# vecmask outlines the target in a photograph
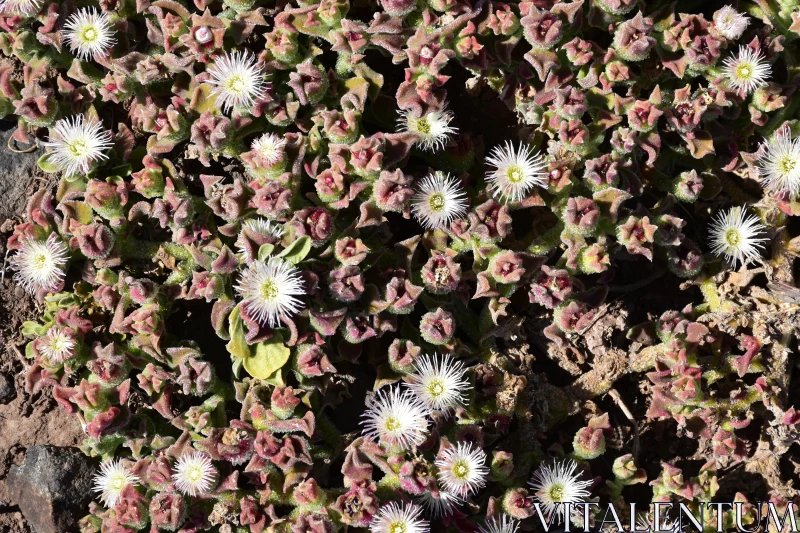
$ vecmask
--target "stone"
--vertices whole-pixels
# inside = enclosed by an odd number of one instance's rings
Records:
[[[40,148],[32,152],[14,152],[8,148],[9,140],[16,128],[16,121],[2,120],[0,124],[0,174],[2,178],[0,182],[0,220],[13,217],[18,214],[23,212],[28,199],[27,190],[29,185],[34,181],[37,169],[37,161],[44,151]]]
[[[10,401],[14,398],[15,392],[15,387],[13,379],[8,376],[4,374],[0,374],[0,403],[6,403]]]
[[[63,533],[77,531],[77,522],[88,513],[88,505],[92,498],[92,480],[95,469],[94,463],[77,449],[48,446],[33,446],[28,449],[22,466],[12,466],[9,472],[7,482],[11,501],[17,505],[36,533]]]

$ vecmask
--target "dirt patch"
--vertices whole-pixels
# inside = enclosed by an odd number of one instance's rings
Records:
[[[19,333],[24,321],[37,319],[40,315],[36,302],[12,282],[12,272],[8,268],[0,284],[0,382],[5,384],[0,402],[0,419],[3,429],[0,433],[0,531],[7,533],[23,533],[31,530],[14,503],[9,501],[6,479],[10,465],[23,462],[27,447],[38,444],[47,444],[55,446],[74,446],[82,440],[83,433],[79,423],[56,404],[48,391],[30,396],[25,390],[24,375],[28,364],[24,356],[26,340]],[[13,226],[24,211],[26,199],[42,186],[49,186],[36,165],[38,153],[15,153],[5,148],[13,129],[7,122],[0,122],[0,218],[0,257],[5,257],[6,251],[5,245]]]

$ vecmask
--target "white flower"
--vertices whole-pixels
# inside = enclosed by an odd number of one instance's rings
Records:
[[[427,491],[415,499],[426,509],[426,510],[431,517],[435,519],[453,514],[455,508],[464,503],[464,500],[459,496],[443,490],[438,490],[438,496],[434,496],[432,491]]]
[[[419,144],[424,151],[435,151],[444,147],[448,141],[451,134],[457,133],[458,129],[449,125],[453,117],[452,113],[448,111],[432,111],[417,119],[410,110],[399,117],[401,131],[409,132],[417,135],[419,139]]]
[[[469,443],[461,442],[456,446],[452,446],[441,452],[435,463],[439,471],[438,476],[439,482],[445,487],[447,491],[463,497],[476,491],[484,486],[489,469],[485,466],[486,454],[481,448]]]
[[[726,212],[722,212],[713,220],[710,231],[712,252],[719,256],[724,256],[733,266],[737,263],[746,264],[757,260],[764,246],[764,242],[768,240],[764,235],[766,229],[760,222],[757,216],[747,216],[745,210],[740,207],[734,207]]]
[[[38,12],[44,0],[0,0],[0,14],[10,14],[33,15]]]
[[[242,230],[248,229],[252,231],[253,233],[264,236],[269,236],[277,240],[281,239],[284,233],[283,228],[268,219],[262,218],[257,218],[255,219],[249,219],[244,222]],[[239,236],[235,244],[242,254],[246,253],[246,251],[243,240],[244,232],[242,231]]]
[[[515,520],[502,513],[501,518],[492,518],[491,520],[487,520],[484,527],[479,528],[481,533],[514,533],[518,530],[519,525]]]
[[[283,160],[285,153],[286,140],[272,133],[267,133],[252,142],[251,149],[257,152],[263,162],[268,166],[272,166]]]
[[[761,54],[761,52],[756,52],[751,48],[747,46],[740,46],[738,55],[725,59],[722,73],[731,88],[749,94],[759,87],[765,85],[771,74],[771,68]]]
[[[207,82],[215,86],[213,93],[216,95],[224,110],[236,107],[250,108],[256,100],[264,95],[265,86],[263,69],[257,65],[256,57],[251,55],[248,51],[227,53],[215,61],[214,65],[210,66],[207,71],[211,77]]]
[[[495,147],[486,159],[487,164],[496,168],[487,174],[490,188],[495,196],[517,202],[523,200],[534,186],[543,186],[547,185],[546,163],[544,157],[526,144],[522,144],[516,150],[510,141],[503,147]]]
[[[552,466],[546,465],[540,466],[534,474],[529,484],[535,491],[536,496],[547,516],[558,508],[559,517],[562,521],[565,517],[566,506],[556,506],[557,503],[582,503],[590,494],[586,489],[591,485],[592,481],[582,481],[575,472],[577,465],[572,459],[559,462],[555,462]]]
[[[87,119],[83,115],[79,115],[57,121],[53,129],[54,134],[43,145],[52,150],[49,155],[49,161],[68,175],[87,174],[95,162],[109,158],[103,152],[113,145],[111,133],[103,129],[102,124],[92,119]]]
[[[101,493],[101,499],[107,508],[113,507],[116,503],[124,487],[129,484],[134,485],[138,483],[138,478],[134,475],[129,473],[121,461],[118,459],[102,463],[100,472],[94,476],[94,492]]]
[[[65,276],[64,268],[67,263],[69,251],[66,245],[54,232],[45,242],[28,239],[22,242],[22,246],[9,261],[12,267],[17,271],[14,277],[15,281],[31,294],[35,294],[37,290],[43,290],[47,292],[51,292],[58,289]]]
[[[172,476],[176,487],[181,493],[191,496],[195,496],[205,494],[211,489],[217,478],[217,471],[213,465],[210,457],[206,454],[202,452],[193,451],[184,454],[178,460],[174,468],[174,472]]]
[[[795,198],[800,192],[800,136],[792,141],[790,128],[784,128],[774,134],[772,139],[763,145],[762,152],[757,161],[758,169],[764,186],[769,192],[786,193]]]
[[[97,54],[103,54],[109,51],[117,41],[113,38],[114,30],[112,22],[107,13],[101,13],[94,9],[84,8],[79,10],[67,19],[63,29],[64,34],[63,41],[69,45],[74,54],[81,59],[86,60]]]
[[[428,434],[428,411],[420,401],[409,391],[401,392],[400,387],[394,387],[388,393],[384,390],[379,391],[374,397],[368,399],[366,404],[367,410],[362,416],[365,436],[393,448],[404,450],[424,442]]]
[[[415,362],[415,371],[408,376],[410,390],[432,411],[444,411],[464,405],[464,392],[469,389],[469,382],[466,378],[464,365],[448,354],[441,357],[425,355]]]
[[[713,22],[719,32],[726,38],[730,40],[735,40],[740,37],[750,23],[749,17],[740,13],[729,5],[726,5],[713,14]]]
[[[63,330],[55,327],[51,327],[38,345],[39,352],[51,363],[56,364],[61,363],[72,357],[74,354],[73,350],[75,346],[75,340]]]
[[[271,257],[267,262],[257,261],[251,263],[242,275],[236,290],[244,298],[243,302],[259,322],[266,322],[271,327],[277,327],[280,323],[280,317],[284,315],[288,316],[297,313],[303,306],[303,302],[297,297],[305,294],[303,282],[299,274],[299,270],[290,263],[279,258]]]
[[[428,229],[435,229],[445,227],[454,219],[462,217],[466,214],[468,203],[465,191],[461,188],[460,181],[447,174],[438,171],[425,177],[418,186],[417,191],[411,202],[412,211],[422,226]]]
[[[418,506],[406,504],[401,505],[396,502],[393,502],[382,507],[371,523],[370,528],[371,533],[427,533],[430,531],[428,522],[420,517],[422,511]]]

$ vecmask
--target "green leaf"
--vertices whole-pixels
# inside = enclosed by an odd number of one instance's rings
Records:
[[[47,325],[43,325],[36,322],[30,321],[24,321],[22,328],[22,335],[26,337],[36,337],[43,336],[49,328],[49,324]]]
[[[312,243],[310,237],[304,236],[294,242],[288,247],[283,250],[277,257],[281,257],[290,262],[296,265],[300,262],[307,256],[311,249]]]
[[[282,336],[276,333],[270,340],[258,343],[255,350],[255,354],[251,357],[246,358],[243,363],[244,368],[253,377],[264,380],[273,379],[280,379],[282,382],[282,375],[275,376],[289,360],[291,355],[291,350],[283,344]]]
[[[274,250],[275,246],[269,243],[265,243],[259,248],[258,253],[258,261],[266,261],[269,256],[271,255]]]
[[[235,306],[229,317],[229,329],[231,340],[227,343],[226,348],[233,357],[237,359],[243,359],[251,356],[251,350],[246,340],[243,322],[241,318],[239,306]]]
[[[37,164],[42,171],[49,173],[54,173],[58,171],[59,167],[54,164],[50,161],[50,153],[45,153],[37,160]]]

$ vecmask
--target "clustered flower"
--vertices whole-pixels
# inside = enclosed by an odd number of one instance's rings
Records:
[[[290,533],[475,531],[501,533],[533,530],[539,509],[558,522],[599,525],[603,514],[568,513],[558,504],[612,502],[624,509],[629,486],[650,482],[654,501],[694,505],[716,497],[718,470],[745,460],[784,455],[800,433],[800,415],[787,403],[794,288],[792,217],[800,214],[800,126],[797,66],[800,21],[798,0],[723,7],[700,15],[689,4],[599,0],[493,2],[382,0],[378,3],[235,0],[193,2],[0,0],[0,118],[17,120],[13,141],[43,148],[38,166],[58,183],[33,193],[6,246],[14,282],[40,302],[41,318],[24,324],[27,388],[32,394],[48,389],[57,403],[80,420],[87,435],[81,450],[102,461],[95,479],[96,500],[78,526],[83,533],[236,531]],[[616,382],[628,374],[641,381],[648,411],[620,412],[670,424],[665,432],[695,438],[708,463],[690,471],[654,458],[607,412]],[[645,297],[655,284],[703,300],[665,313]],[[770,487],[773,503],[786,509],[786,491]],[[619,308],[634,295],[636,313]],[[743,432],[757,416],[769,421]]]

